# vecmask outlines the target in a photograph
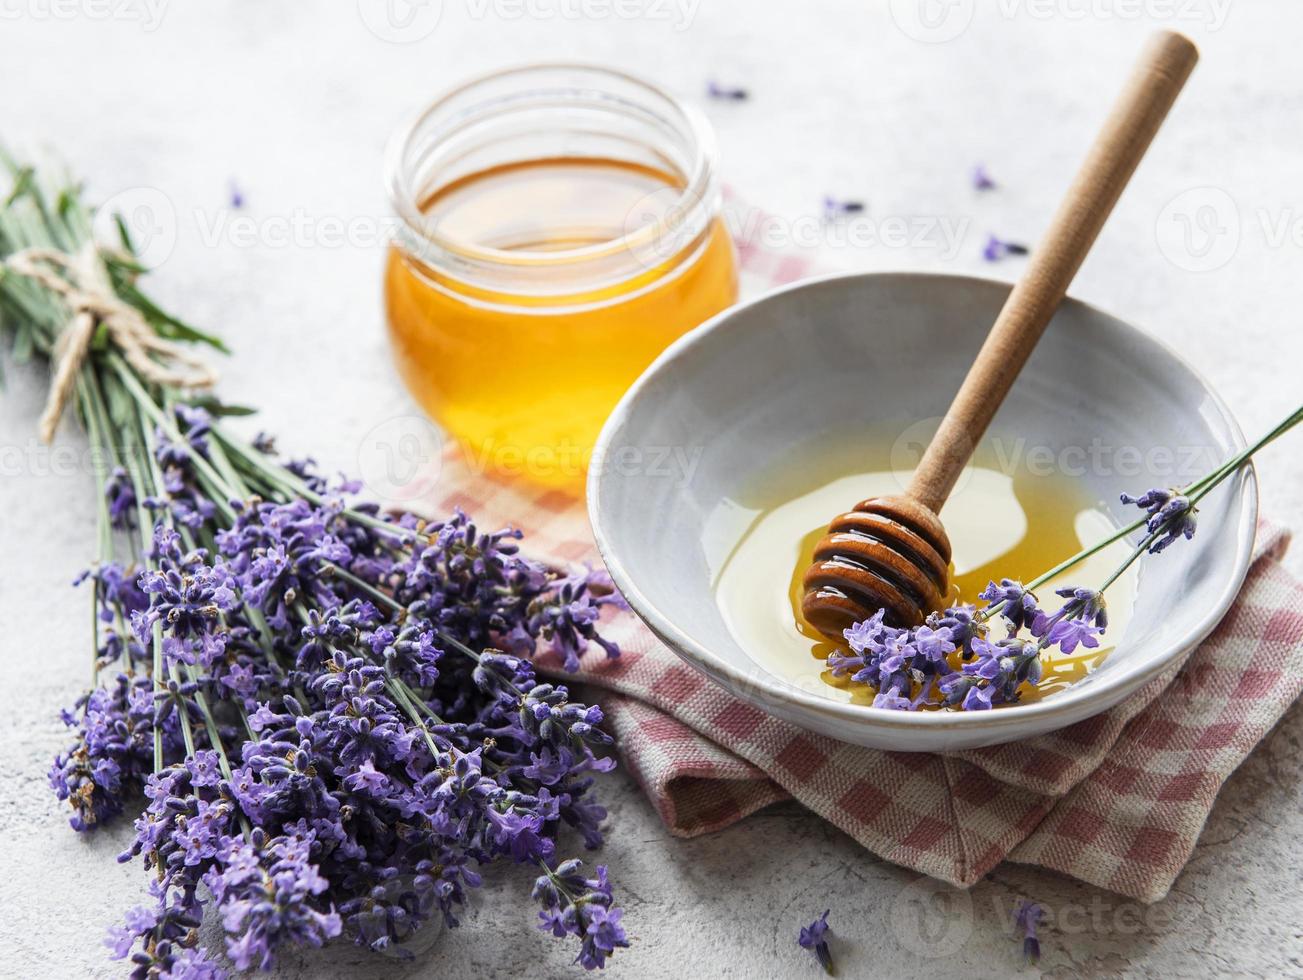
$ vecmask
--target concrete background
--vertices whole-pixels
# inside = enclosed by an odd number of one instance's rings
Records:
[[[127,0],[6,0],[0,6],[0,139],[23,149],[47,146],[65,157],[99,200],[166,202],[175,234],[151,289],[184,315],[230,339],[223,395],[262,407],[262,425],[330,467],[357,469],[360,439],[380,422],[414,412],[390,369],[378,303],[381,251],[372,232],[386,213],[379,176],[382,142],[406,111],[466,75],[525,60],[573,58],[626,66],[697,100],[709,78],[751,89],[750,102],[709,104],[728,182],[801,240],[827,193],[869,201],[871,218],[947,218],[965,227],[955,250],[936,238],[906,246],[803,240],[829,268],[946,270],[1014,277],[1017,264],[984,265],[979,254],[987,232],[1033,242],[1149,28],[1174,25],[1198,39],[1206,58],[1081,274],[1073,292],[1147,329],[1178,349],[1212,381],[1252,435],[1298,404],[1303,203],[1303,89],[1297,61],[1303,6],[1291,0],[959,0],[784,4],[721,0],[428,0],[405,33],[385,19],[385,2],[216,2],[189,4]],[[688,842],[669,838],[634,786],[620,774],[607,779],[612,814],[606,851],[635,944],[611,965],[616,977],[816,975],[815,963],[792,942],[799,925],[831,906],[842,975],[990,976],[1024,971],[1007,916],[1020,895],[1047,907],[1040,971],[1048,975],[1301,975],[1299,870],[1303,849],[1303,712],[1294,709],[1226,787],[1191,863],[1167,900],[1149,909],[1037,870],[1007,866],[963,896],[881,862],[794,805],[775,807],[724,833]],[[45,785],[45,768],[66,737],[55,713],[87,680],[86,601],[67,585],[92,552],[92,485],[81,435],[65,427],[59,454],[38,448],[32,438],[44,388],[34,371],[10,371],[0,421],[6,464],[0,486],[0,620],[7,675],[0,697],[0,974],[17,977],[121,976],[99,945],[106,928],[145,893],[140,867],[114,863],[129,827],[78,839]],[[574,976],[566,948],[533,930],[525,876],[499,872],[466,920],[407,965],[345,948],[283,960],[279,977]],[[1290,442],[1262,455],[1263,513],[1279,523],[1303,527],[1303,454]],[[225,223],[230,180],[244,192],[253,238]],[[967,170],[984,160],[1003,190],[978,198],[968,187]]]

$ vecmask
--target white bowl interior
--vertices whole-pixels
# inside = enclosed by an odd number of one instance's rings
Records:
[[[843,433],[851,446],[868,430],[894,432],[943,414],[1009,291],[1006,284],[962,277],[881,274],[838,277],[801,284],[725,314],[677,343],[643,377],[612,416],[599,446],[602,462],[590,482],[590,505],[599,542],[616,579],[639,613],[676,651],[735,690],[813,713],[802,721],[825,731],[829,709],[777,677],[757,677],[757,662],[735,641],[711,593],[712,572],[738,537],[727,501],[740,499],[783,458],[797,458],[802,447]],[[1059,310],[986,436],[1050,447],[1106,447],[1082,478],[1122,524],[1139,515],[1118,503],[1118,493],[1191,482],[1244,445],[1236,424],[1208,386],[1172,352],[1119,320],[1070,300]],[[1038,705],[1014,706],[993,714],[1055,711],[1058,724],[1081,719],[1119,700],[1210,629],[1242,581],[1257,514],[1252,472],[1243,472],[1203,501],[1196,538],[1144,562],[1131,626],[1099,670],[1071,690]],[[984,724],[967,713],[925,713],[911,717],[935,724]],[[616,458],[694,460],[695,466],[616,466]],[[836,705],[839,719],[895,714],[854,705]]]

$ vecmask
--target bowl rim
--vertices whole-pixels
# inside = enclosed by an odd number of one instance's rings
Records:
[[[1077,711],[1079,721],[1098,712],[1080,710],[1100,701],[1099,712],[1122,701],[1204,640],[1226,614],[1247,577],[1257,532],[1258,486],[1252,459],[1228,480],[1228,489],[1240,497],[1234,569],[1220,595],[1183,638],[1166,646],[1161,652],[1096,683],[1087,686],[1075,685],[1052,698],[988,711],[899,711],[837,701],[795,688],[757,665],[754,671],[744,672],[716,655],[677,626],[638,587],[616,553],[605,528],[606,514],[602,495],[605,467],[596,464],[589,472],[586,489],[587,509],[598,552],[615,584],[640,620],[682,659],[735,692],[748,691],[747,699],[786,703],[851,724],[911,730],[925,729],[955,731],[1023,726],[1036,720]],[[749,308],[792,293],[823,288],[834,282],[871,279],[943,280],[1012,289],[1012,283],[995,277],[912,271],[877,271],[828,274],[799,280],[728,308],[677,339],[661,353],[625,393],[605,422],[594,449],[594,459],[604,459],[616,433],[624,427],[633,405],[654,377]],[[1248,447],[1237,420],[1209,381],[1170,345],[1120,317],[1068,295],[1061,304],[1107,318],[1167,354],[1201,386],[1228,428],[1233,453]]]

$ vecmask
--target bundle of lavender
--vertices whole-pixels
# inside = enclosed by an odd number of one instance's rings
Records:
[[[504,860],[533,866],[541,929],[578,941],[578,962],[591,970],[627,943],[604,866],[590,874],[561,851],[567,824],[591,849],[600,845],[604,810],[593,798],[593,776],[615,764],[593,751],[608,743],[599,709],[572,701],[565,687],[539,682],[529,660],[540,643],[572,662],[593,641],[618,654],[594,629],[601,606],[616,601],[608,582],[594,573],[566,574],[520,555],[515,531],[485,533],[460,512],[435,524],[356,501],[357,484],[324,479],[309,462],[283,462],[265,437],[248,443],[230,432],[219,400],[191,394],[212,381],[192,352],[196,345],[223,346],[155,307],[137,287],[141,272],[124,229],[120,248],[97,247],[77,186],[58,186],[5,158],[13,186],[0,213],[0,322],[18,361],[37,355],[54,361],[52,393],[42,429],[51,434],[65,401],[75,407],[97,457],[107,461],[99,477],[97,554],[83,580],[95,607],[90,689],[64,715],[74,739],[50,770],[51,785],[72,810],[71,826],[87,833],[142,805],[126,860],[139,857],[149,872],[150,904],[131,910],[109,939],[115,957],[129,957],[137,978],[214,978],[224,971],[196,937],[205,908],[215,907],[236,969],[268,968],[285,944],[320,945],[337,936],[401,956],[405,939],[433,916],[453,925],[484,865]]]

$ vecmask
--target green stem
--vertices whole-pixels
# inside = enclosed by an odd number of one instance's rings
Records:
[[[161,409],[145,390],[132,370],[117,353],[109,353],[107,359],[139,407],[167,432],[177,446],[188,455],[197,472],[208,480],[214,488],[224,492],[213,495],[213,501],[229,520],[234,520],[235,512],[228,503],[229,498],[239,496],[238,491],[226,484],[207,459],[193,450],[170,416]],[[161,493],[161,478],[158,482]]]
[[[1120,529],[1113,534],[1067,559],[1036,578],[1026,586],[1028,591],[1033,591],[1072,567],[1092,556],[1144,526],[1148,518],[1140,518]]]
[[[106,441],[100,444],[100,448],[106,448],[115,466],[127,468],[125,455],[128,439],[112,419],[105,402],[104,392],[96,370],[86,370],[81,377],[86,385],[90,411]],[[119,636],[127,638],[130,634],[120,605],[115,605],[115,623]],[[134,675],[135,668],[130,656],[128,644],[124,644],[125,670],[130,675]],[[109,522],[107,545],[112,555],[112,528]],[[108,519],[104,488],[101,493],[106,523]],[[129,537],[135,552],[134,538]]]
[[[146,410],[156,422],[167,429],[175,444],[182,448],[196,465],[196,475],[208,492],[208,498],[216,502],[231,523],[235,518],[235,512],[228,502],[231,497],[247,496],[237,476],[234,485],[224,482],[222,477],[211,464],[191,448],[188,442],[180,432],[170,414],[160,410],[138,383],[129,383],[127,387],[137,404]],[[245,609],[269,654],[269,664],[281,674],[283,670],[275,654],[274,641],[262,611],[246,605]],[[155,475],[155,495],[164,493],[161,474],[157,471],[155,438],[143,421],[141,427],[150,463]],[[120,374],[131,371],[124,361],[114,366]],[[210,442],[211,449],[216,443]],[[134,382],[134,375],[129,381]]]
[[[328,562],[323,562],[320,567],[321,571],[329,575],[337,576],[364,593],[369,597],[396,612],[404,608],[390,596],[374,586],[335,564]]]
[[[1256,453],[1303,420],[1302,406],[1256,442],[1211,472],[1178,492],[1190,498],[1192,505],[1203,497],[1241,467]],[[1092,556],[1144,526],[1149,518],[1142,517],[1121,528],[1106,538],[1076,554],[1039,576],[1025,587],[1030,591],[1034,590],[1084,560]],[[1133,556],[1127,559],[1123,570],[1134,560]],[[1108,580],[1112,582],[1120,575],[1120,571]]]
[[[1117,581],[1134,562],[1151,547],[1154,542],[1164,533],[1162,528],[1146,535],[1130,554],[1098,589],[1101,594]]]
[[[138,459],[143,453],[143,442],[139,442],[138,434],[130,433],[124,454],[133,485],[136,489],[137,524],[142,546],[142,555],[148,556],[151,545],[151,518],[143,502],[145,495],[143,491],[147,485]],[[164,689],[163,680],[162,626],[155,621],[152,632],[152,665],[151,674],[156,692]],[[153,731],[155,773],[161,772],[164,767],[162,731],[156,724]]]
[[[101,466],[94,466],[98,501],[97,512],[97,545],[95,565],[98,571],[112,556],[112,535],[107,503],[107,487]],[[93,450],[105,445],[106,439],[95,412],[85,375],[81,374],[76,381],[82,418],[87,430],[89,444]],[[92,656],[91,689],[98,688],[100,637],[99,602],[100,586],[98,578],[92,577],[91,582],[92,638]]]
[[[175,709],[180,719],[182,735],[186,750],[187,757],[192,758],[196,755],[196,746],[188,711],[184,697],[179,694],[176,699],[176,705]],[[182,683],[180,675],[175,664],[169,664],[169,676],[178,686]]]

